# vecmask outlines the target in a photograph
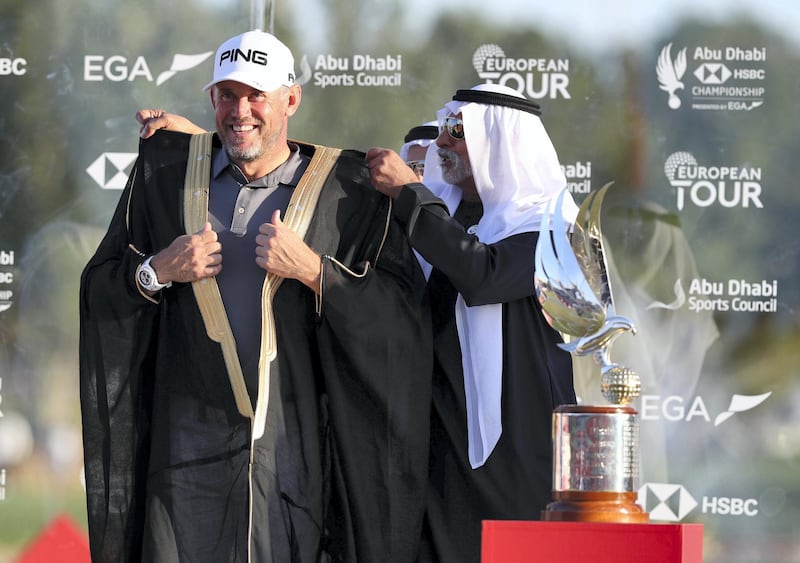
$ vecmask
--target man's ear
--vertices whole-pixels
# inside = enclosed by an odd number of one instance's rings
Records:
[[[287,110],[287,115],[292,116],[298,109],[301,101],[302,95],[302,87],[298,84],[294,84],[289,87]]]

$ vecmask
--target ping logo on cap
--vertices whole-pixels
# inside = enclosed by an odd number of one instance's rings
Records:
[[[241,60],[264,66],[267,66],[268,60],[268,53],[266,52],[254,49],[250,49],[245,51],[237,48],[221,52],[219,59],[219,67],[226,61],[235,62]]]

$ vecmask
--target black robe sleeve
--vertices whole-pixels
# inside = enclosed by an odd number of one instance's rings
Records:
[[[345,213],[350,205],[356,206],[349,220],[339,226],[341,240],[335,256],[324,256],[322,301],[317,332],[322,364],[325,368],[325,388],[330,403],[332,462],[333,510],[327,524],[334,543],[329,550],[341,561],[415,562],[423,516],[428,467],[428,442],[432,363],[432,339],[424,276],[400,225],[391,218],[391,201],[373,190],[360,153],[353,161],[340,163],[338,174],[348,193],[345,205],[340,199],[338,214]],[[356,248],[347,242],[352,239],[367,241]]]
[[[508,302],[531,296],[534,291],[534,252],[538,234],[534,232],[517,234],[492,244],[481,243],[476,237],[465,232],[464,227],[450,217],[443,202],[437,198],[422,184],[412,184],[404,187],[396,202],[395,215],[405,227],[413,247],[430,263],[448,278],[469,306]]]
[[[80,390],[89,535],[93,561],[115,563],[140,560],[144,514],[144,487],[148,467],[155,349],[158,333],[159,298],[149,298],[139,291],[135,282],[136,269],[146,256],[159,250],[180,233],[178,223],[166,216],[177,216],[174,205],[158,206],[157,210],[146,204],[143,192],[146,179],[154,175],[154,167],[166,167],[175,173],[166,175],[169,186],[182,185],[189,136],[170,132],[161,134],[140,143],[140,153],[113,215],[107,233],[81,275],[79,310],[80,327],[79,348]]]
[[[142,172],[139,161],[122,195],[106,236],[82,274],[80,294],[80,389],[85,465],[85,473],[92,561],[135,561],[141,545],[141,524],[144,508],[137,481],[145,477],[149,429],[146,417],[139,416],[139,412],[148,408],[143,399],[141,374],[149,372],[147,365],[151,362],[150,344],[155,328],[155,308],[135,287],[134,272],[144,258],[131,249],[126,217],[132,190]]]

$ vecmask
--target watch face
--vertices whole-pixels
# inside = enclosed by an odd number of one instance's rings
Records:
[[[140,284],[146,289],[150,289],[154,284],[155,280],[151,269],[147,268],[141,268],[138,275]]]

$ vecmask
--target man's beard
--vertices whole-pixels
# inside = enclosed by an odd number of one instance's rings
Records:
[[[275,149],[278,133],[274,132],[268,132],[265,136],[263,133],[266,124],[262,122],[258,122],[261,134],[255,139],[248,143],[240,143],[235,140],[235,135],[230,134],[226,129],[225,134],[218,130],[219,134],[229,158],[235,162],[254,162]]]
[[[442,177],[444,181],[450,184],[457,185],[472,177],[472,170],[468,163],[458,153],[446,149],[440,148],[438,154],[442,164],[448,162],[453,165],[446,169],[442,166]]]
[[[251,162],[257,160],[261,155],[263,151],[262,150],[263,140],[260,138],[258,142],[245,146],[227,142],[225,144],[225,148],[228,155],[229,159],[235,162]]]
[[[261,136],[248,143],[240,143],[234,140],[235,135],[231,134],[226,129],[225,134],[219,133],[229,158],[235,162],[251,162],[257,160],[264,152],[265,139]]]

